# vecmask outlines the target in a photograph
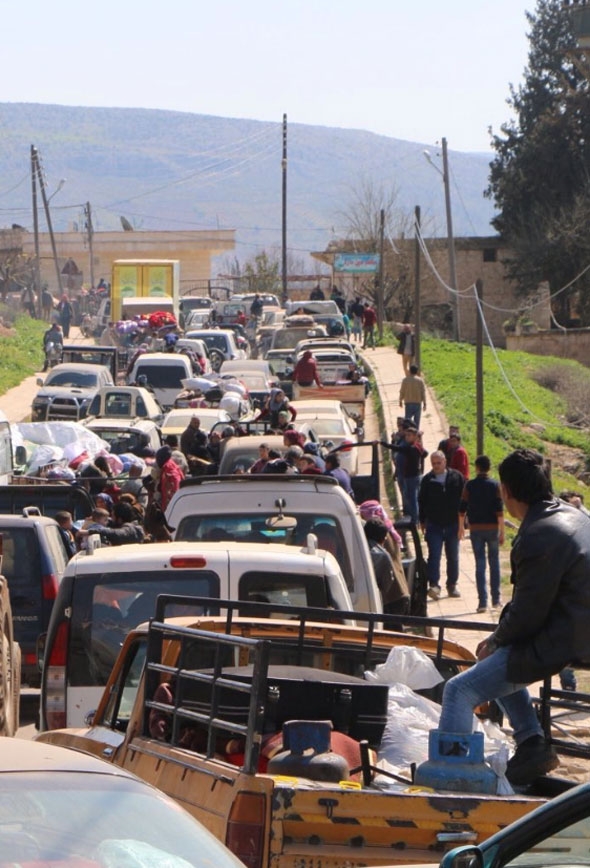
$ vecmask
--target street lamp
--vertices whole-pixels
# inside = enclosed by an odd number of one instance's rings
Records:
[[[452,220],[447,149],[447,139],[442,137],[442,146],[443,171],[435,164],[429,151],[424,149],[423,153],[426,159],[433,168],[440,174],[443,179],[445,198],[449,267],[451,289],[453,290],[453,336],[455,341],[459,341],[459,307],[458,303],[455,249]]]
[[[67,179],[65,178],[61,178],[56,188],[52,194],[47,198],[47,203],[49,203],[57,193],[59,193],[67,181]]]

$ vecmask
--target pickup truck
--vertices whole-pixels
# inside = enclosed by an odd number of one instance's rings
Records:
[[[387,718],[388,686],[360,679],[399,646],[420,648],[446,679],[475,660],[468,650],[444,638],[445,627],[457,628],[458,622],[403,617],[404,625],[433,627],[439,634],[433,638],[392,631],[400,617],[352,613],[353,625],[342,623],[345,613],[283,607],[285,621],[273,605],[273,618],[264,617],[264,604],[160,596],[154,620],[128,633],[90,726],[42,733],[40,739],[104,757],[150,782],[180,802],[250,868],[343,868],[439,861],[444,850],[460,843],[481,841],[542,803],[541,797],[447,793],[412,787],[409,774],[383,784],[384,771],[376,768],[371,749],[378,749]],[[300,769],[282,773],[281,732],[284,723],[302,719],[332,722],[331,744],[336,754],[347,744],[349,773],[329,779],[299,756]],[[198,604],[227,608],[227,616],[165,617],[169,607]],[[440,700],[439,685],[421,693]],[[461,624],[462,628],[482,630],[481,623]]]

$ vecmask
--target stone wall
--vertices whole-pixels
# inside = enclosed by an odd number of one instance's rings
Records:
[[[585,328],[562,330],[558,329],[550,330],[542,330],[533,334],[507,335],[506,342],[507,350],[520,350],[528,353],[563,358],[572,359],[590,367],[590,329]]]

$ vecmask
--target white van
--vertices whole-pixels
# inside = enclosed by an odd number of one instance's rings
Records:
[[[186,355],[179,353],[144,353],[137,358],[127,379],[128,384],[138,383],[138,377],[145,376],[148,384],[153,390],[156,399],[164,410],[170,409],[174,404],[176,397],[183,389],[182,380],[191,378],[193,374],[191,363]]]
[[[59,587],[45,641],[40,713],[40,730],[83,726],[87,714],[96,708],[123,641],[129,631],[153,615],[157,596],[162,593],[199,596],[351,611],[352,603],[337,561],[331,554],[316,548],[316,540],[311,538],[300,548],[262,543],[234,543],[222,541],[222,535],[211,534],[210,542],[136,544],[90,550],[89,554],[79,553],[68,564]],[[195,610],[186,614],[202,614],[202,610]]]
[[[225,535],[225,539],[247,542],[261,537],[268,542],[298,546],[304,544],[309,532],[316,535],[320,548],[330,551],[338,561],[350,592],[355,611],[382,612],[381,596],[375,579],[370,553],[356,505],[332,477],[317,475],[304,475],[239,474],[227,476],[196,477],[185,480],[170,502],[166,514],[169,524],[176,528],[175,540],[205,541],[212,532]],[[276,521],[282,516],[295,521]]]

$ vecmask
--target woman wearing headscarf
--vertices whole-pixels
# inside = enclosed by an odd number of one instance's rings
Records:
[[[159,471],[159,476],[156,485],[156,489],[160,496],[160,502],[161,508],[164,512],[173,496],[179,488],[181,482],[184,478],[184,473],[172,458],[172,449],[167,445],[163,445],[156,453],[156,465]]]
[[[380,502],[376,500],[368,500],[359,505],[359,512],[362,520],[366,522],[372,519],[380,519],[387,529],[387,534],[380,544],[390,556],[392,562],[394,583],[395,587],[392,591],[392,599],[399,599],[410,595],[401,557],[401,548],[402,540]]]

